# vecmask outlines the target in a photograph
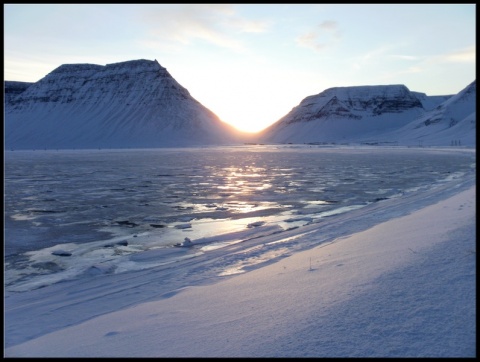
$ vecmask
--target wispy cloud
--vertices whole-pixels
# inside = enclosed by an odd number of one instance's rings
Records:
[[[399,59],[409,61],[411,65],[394,70],[385,71],[381,72],[383,80],[388,81],[395,79],[402,79],[402,77],[414,74],[427,73],[433,69],[444,69],[446,63],[455,63],[460,64],[475,63],[475,46],[449,52],[444,54],[438,55],[408,56],[391,56],[391,58]],[[354,68],[358,70],[358,67]]]
[[[233,5],[225,4],[215,4],[209,5],[203,4],[197,5],[193,4],[179,5],[164,5],[160,8],[150,8],[148,12],[142,15],[144,21],[151,38],[146,40],[145,44],[154,44],[163,43],[167,45],[177,44],[190,44],[195,41],[200,40],[224,48],[239,52],[245,51],[247,46],[244,41],[238,35],[242,33],[256,33],[265,32],[269,25],[266,21],[252,20],[242,17],[238,14]]]
[[[475,63],[476,59],[476,49],[474,45],[466,48],[454,50],[443,54],[426,55],[424,54],[417,55],[395,54],[389,54],[395,47],[390,45],[386,45],[369,51],[356,57],[352,63],[356,69],[358,69],[365,65],[371,65],[377,62],[385,61],[386,59],[413,62],[417,65],[410,68],[417,69],[421,66],[423,69],[429,65],[441,63]]]
[[[379,47],[372,49],[362,54],[360,54],[352,58],[350,62],[351,65],[354,70],[359,70],[365,67],[370,67],[376,65],[374,64],[382,63],[386,58],[391,57],[387,54],[394,48],[390,45],[384,45]]]
[[[388,52],[392,50],[394,46],[390,45],[384,45],[369,51],[368,52],[361,55],[360,54],[359,60],[360,62],[367,63],[375,61],[383,60],[388,56]]]
[[[439,56],[438,59],[440,61],[452,63],[475,63],[476,59],[476,49],[475,45],[462,49],[456,50],[446,54]]]
[[[298,45],[305,47],[310,48],[316,51],[321,51],[336,44],[341,38],[341,33],[338,25],[336,21],[326,20],[319,24],[318,27],[313,30],[303,34],[299,36],[295,39]]]
[[[438,55],[409,56],[405,55],[391,55],[392,58],[410,61],[414,61],[415,65],[409,66],[399,71],[390,73],[390,76],[397,76],[415,73],[422,73],[436,65],[440,65],[443,63],[475,63],[476,56],[475,53],[475,46],[471,46],[466,48],[452,51],[444,54]]]

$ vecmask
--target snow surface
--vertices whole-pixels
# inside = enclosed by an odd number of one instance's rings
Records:
[[[196,268],[182,269],[182,264],[170,269],[152,269],[112,275],[107,278],[82,278],[55,284],[23,293],[11,294],[5,299],[6,341],[4,353],[8,357],[476,357],[476,308],[475,176],[472,172],[430,190],[410,193],[402,197],[372,204],[346,214],[345,218],[332,218],[321,224],[311,224],[290,231],[289,237],[306,241],[321,238],[329,225],[344,231],[342,235],[308,250],[300,251],[257,267],[245,268],[241,274],[233,270],[210,280],[200,280],[186,287],[175,288],[175,281],[189,277],[186,273],[201,273],[209,264],[197,263]],[[257,238],[257,246],[285,242],[285,232]],[[171,291],[158,295],[152,292],[164,283],[172,283]]]

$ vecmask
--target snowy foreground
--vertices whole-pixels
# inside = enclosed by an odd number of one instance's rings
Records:
[[[464,178],[426,192],[418,192],[367,206],[321,224],[313,224],[279,234],[272,234],[258,239],[257,246],[284,241],[288,238],[321,238],[327,227],[345,230],[341,236],[310,249],[294,253],[243,273],[229,275],[177,289],[158,295],[153,292],[164,287],[155,268],[97,278],[67,281],[27,292],[9,295],[6,299],[5,357],[345,357],[476,357],[476,293],[475,176],[473,172]],[[172,275],[179,280],[189,277],[186,273],[203,271],[199,261],[196,269],[160,269],[162,278]]]

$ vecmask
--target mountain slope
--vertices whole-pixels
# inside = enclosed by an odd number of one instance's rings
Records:
[[[238,133],[234,128],[223,122],[212,112],[195,100],[157,61],[141,60],[134,60],[104,66],[92,64],[66,64],[62,65],[37,82],[28,86],[22,91],[5,99],[5,148],[111,148],[185,146],[232,143],[237,141]]]
[[[413,144],[417,143],[431,145],[475,145],[476,139],[476,81],[474,81],[457,94],[449,98],[434,109],[428,112],[423,116],[413,121],[396,131],[384,136],[398,141],[397,142],[404,144]]]

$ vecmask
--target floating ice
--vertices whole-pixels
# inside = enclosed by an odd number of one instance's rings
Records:
[[[189,247],[193,246],[191,239],[190,240],[187,236],[182,243],[175,244],[174,246],[181,247]]]
[[[265,221],[256,221],[258,222],[254,222],[247,225],[248,228],[251,228],[260,226],[265,224]]]
[[[191,223],[185,223],[176,225],[175,224],[175,228],[180,229],[187,229],[192,227]]]
[[[72,254],[71,252],[63,250],[64,249],[59,249],[54,251],[53,250],[52,255],[61,256],[71,256]]]

